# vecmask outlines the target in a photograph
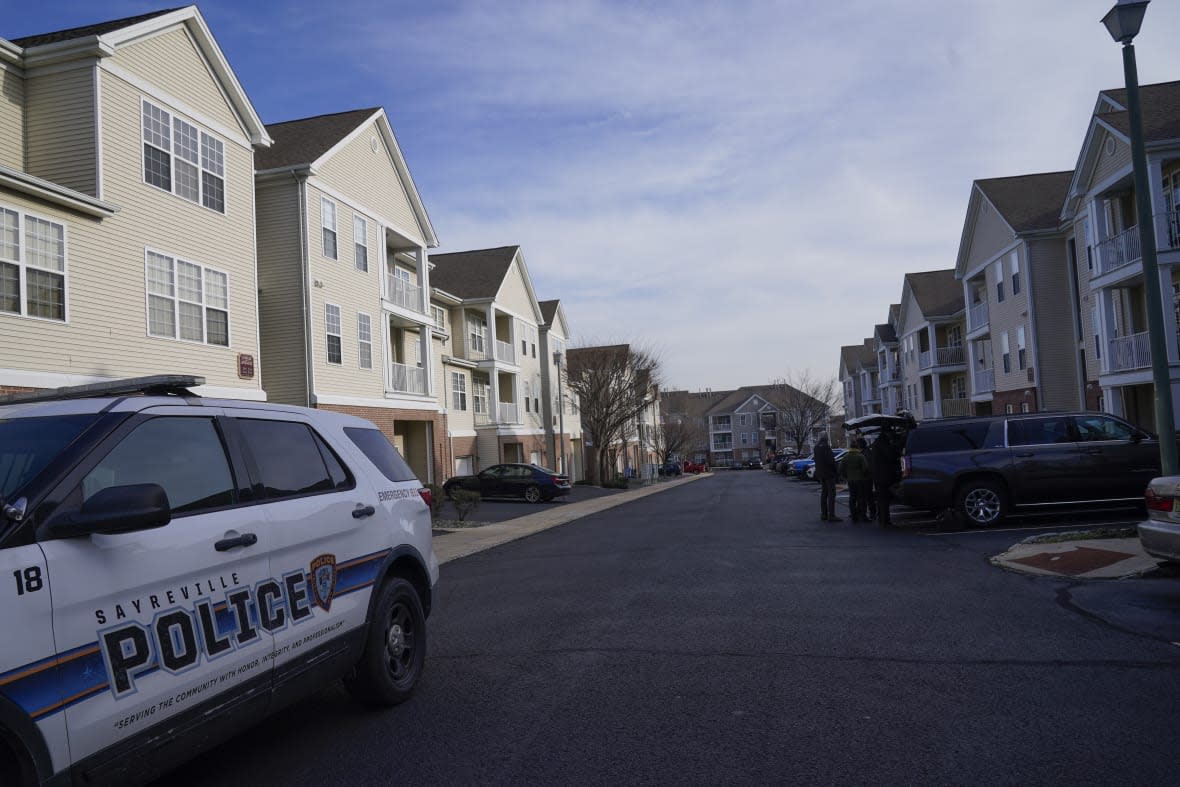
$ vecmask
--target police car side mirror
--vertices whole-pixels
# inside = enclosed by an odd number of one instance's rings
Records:
[[[71,537],[95,534],[119,534],[160,527],[170,523],[171,509],[165,490],[159,484],[147,483],[104,488],[89,498],[78,511],[64,516],[51,522],[49,526],[50,533],[57,537]]]

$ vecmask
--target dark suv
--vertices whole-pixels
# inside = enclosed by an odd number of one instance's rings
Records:
[[[856,420],[862,425],[887,429],[904,438],[900,484],[893,489],[899,501],[908,506],[930,510],[952,510],[967,522],[978,525],[993,525],[1014,509],[1098,502],[1142,502],[1145,487],[1160,472],[1159,441],[1152,435],[1116,417],[1104,413],[1080,412],[1072,413],[1035,413],[939,419],[915,423],[907,417],[881,415]]]

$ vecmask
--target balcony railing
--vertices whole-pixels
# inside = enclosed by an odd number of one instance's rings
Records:
[[[1155,215],[1157,244],[1160,251],[1168,251],[1180,248],[1180,210],[1175,210]]]
[[[712,449],[714,452],[719,451],[733,451],[733,443],[718,443],[714,444]]]
[[[928,369],[935,365],[942,366],[960,365],[964,363],[964,351],[961,345],[940,347],[932,351],[928,350],[921,352],[919,358],[920,370]]]
[[[511,343],[498,340],[495,343],[495,356],[496,360],[511,363],[515,363],[515,358],[514,347]]]
[[[1140,237],[1138,227],[1136,226],[1101,241],[1097,245],[1097,263],[1095,267],[1095,275],[1103,275],[1138,261],[1141,257]]]
[[[977,394],[989,393],[995,391],[995,385],[994,368],[978,369],[973,374],[973,390]]]
[[[1124,371],[1147,368],[1151,366],[1151,354],[1149,336],[1148,331],[1109,340],[1108,363],[1109,372]]]
[[[965,398],[942,399],[942,416],[946,417],[959,416],[968,416],[972,414],[972,406],[970,401]]]
[[[422,288],[395,276],[387,275],[387,299],[396,305],[411,311],[424,314],[421,297]]]
[[[972,331],[989,326],[989,310],[987,301],[982,301],[971,306],[968,312],[968,330]]]
[[[501,423],[512,424],[519,423],[519,408],[516,403],[506,402],[498,402],[497,406],[499,421]]]
[[[418,394],[425,394],[425,369],[415,366],[409,366],[393,362],[391,372],[392,389],[399,392]]]
[[[493,422],[491,415],[486,412],[475,411],[474,416],[474,423],[478,426],[484,426],[492,424]]]

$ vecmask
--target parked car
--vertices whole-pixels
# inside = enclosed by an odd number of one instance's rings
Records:
[[[746,461],[745,466],[749,469],[762,469],[762,461],[756,458],[752,459]]]
[[[688,473],[698,474],[706,471],[707,467],[702,463],[698,463],[688,460],[683,463],[683,472],[687,474]]]
[[[802,460],[796,460],[793,464],[794,470],[796,477],[808,480],[815,480],[814,454]],[[844,448],[834,448],[833,455],[836,461],[838,477],[842,476],[843,465],[842,461],[848,450]]]
[[[672,460],[668,460],[659,468],[659,474],[663,476],[678,476],[682,474],[683,470],[682,464],[678,461]]]
[[[915,423],[906,416],[873,415],[850,421],[848,426],[883,428],[904,441],[900,468],[902,480],[894,492],[904,505],[930,510],[950,510],[972,525],[994,525],[1015,509],[1096,503],[1139,503],[1151,479],[1160,474],[1158,438],[1112,415],[1092,412],[1015,414],[938,419]]]
[[[268,403],[207,399],[190,392],[205,379],[178,375],[119,380],[0,398],[0,553],[15,582],[0,609],[0,629],[10,633],[0,654],[4,686],[0,730],[0,783],[142,783],[338,677],[366,705],[393,705],[410,697],[424,668],[428,618],[438,574],[426,491],[384,434],[367,420],[334,412]]]
[[[1138,534],[1142,547],[1148,554],[1169,562],[1180,563],[1180,476],[1166,476],[1152,479],[1145,493],[1145,506],[1147,510],[1148,519],[1138,525]]]
[[[444,482],[443,491],[449,498],[454,490],[461,489],[478,492],[482,497],[495,498],[521,498],[530,503],[547,502],[557,497],[569,494],[571,489],[569,478],[554,471],[533,464],[515,463],[505,463],[491,466],[475,475],[455,476]]]

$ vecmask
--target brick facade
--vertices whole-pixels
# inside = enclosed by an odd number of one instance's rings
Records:
[[[1022,406],[1027,403],[1029,412],[1035,412],[1039,410],[1037,390],[1031,387],[1026,389],[1019,389],[1012,391],[994,391],[992,402],[992,412],[996,414],[1004,414],[1007,410],[1007,405],[1011,404],[1014,413],[1022,413]],[[1031,392],[1027,397],[1025,391]]]

